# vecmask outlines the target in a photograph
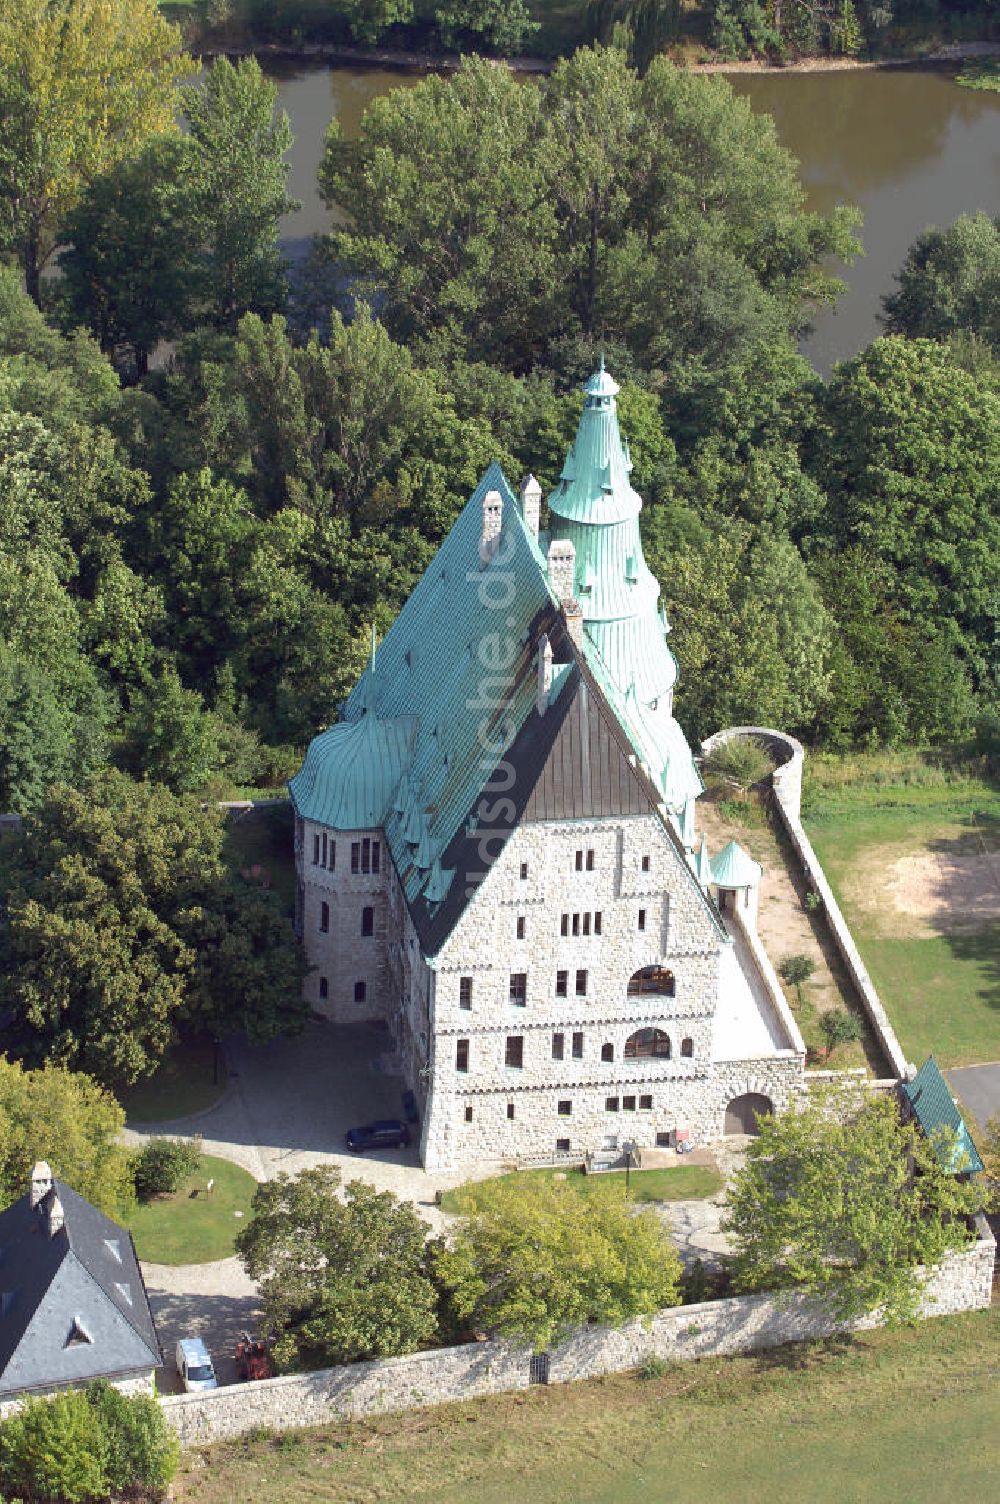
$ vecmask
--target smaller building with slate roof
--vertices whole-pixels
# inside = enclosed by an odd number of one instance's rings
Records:
[[[911,1081],[902,1083],[902,1093],[922,1132],[934,1148],[939,1162],[944,1169],[954,1174],[976,1174],[984,1171],[984,1164],[947,1083],[932,1054]]]
[[[104,1377],[126,1392],[151,1391],[154,1371],[162,1357],[131,1235],[50,1173],[48,1165],[41,1161],[34,1167],[29,1191],[0,1214],[0,1407],[28,1393],[44,1393]]]

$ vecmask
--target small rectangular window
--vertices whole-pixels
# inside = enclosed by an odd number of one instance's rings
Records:
[[[560,932],[563,937],[567,936],[569,931],[569,914],[562,914],[560,922]]]
[[[561,1062],[564,1058],[564,1033],[558,1032],[553,1034],[552,1039],[552,1058]]]
[[[586,871],[593,871],[595,867],[595,852],[592,848],[587,850],[586,857]]]
[[[461,1038],[456,1041],[456,1071],[463,1073],[467,1073],[469,1068],[469,1040],[466,1038]]]
[[[647,912],[645,908],[640,908],[638,911],[637,922],[637,929],[641,932],[646,930],[646,922]]]
[[[369,838],[364,838],[361,844],[362,848],[361,855],[361,870],[363,874],[368,874],[370,870],[370,854],[371,842]]]
[[[360,853],[361,849],[360,842],[351,842],[351,873],[357,875],[360,871]]]
[[[563,1099],[558,1102],[558,1115],[565,1116],[571,1115],[572,1109],[572,1101]]]
[[[526,927],[526,921],[524,916],[518,916],[516,923],[516,938],[522,941],[525,937]]]
[[[582,1032],[574,1032],[572,1038],[572,1057],[575,1059],[582,1059],[584,1051],[584,1036]]]
[[[325,867],[327,864],[327,853],[328,837],[325,831],[322,835],[322,846],[321,865]]]
[[[663,1148],[671,1147],[671,1135],[668,1130],[667,1132],[657,1132],[656,1137],[656,1146]]]
[[[473,1110],[472,1106],[466,1106],[464,1110],[464,1118],[466,1123],[473,1122]]]
[[[319,834],[314,834],[313,843],[313,863],[318,865],[320,860],[320,838]]]
[[[319,980],[319,997],[322,999],[327,999],[329,990],[328,980],[325,976],[321,976]]]
[[[624,1111],[636,1111],[636,1097],[633,1095],[627,1095],[622,1098],[622,1107]]]
[[[580,932],[580,916],[578,913],[574,913],[572,917],[572,933],[574,937],[579,936]]]
[[[609,1112],[617,1112],[619,1109],[619,1101],[618,1097],[607,1097],[605,1103],[605,1110]]]
[[[528,876],[528,863],[523,861],[520,865],[520,880],[526,880]]]
[[[652,1095],[641,1095],[639,1099],[639,1104],[640,1110],[652,1110],[653,1101]]]
[[[602,1062],[613,1062],[614,1058],[614,1048],[613,1043],[607,1042],[602,1045],[601,1052],[601,1058]]]
[[[380,871],[380,840],[373,840],[371,847],[371,872],[377,875]]]
[[[575,871],[583,871],[584,853],[582,849],[578,849],[575,853]]]
[[[643,855],[641,861],[641,870],[644,872],[650,872],[650,855]]]
[[[505,1064],[507,1068],[518,1069],[523,1068],[523,1036],[507,1036],[505,1050]]]
[[[472,1008],[472,994],[473,978],[466,976],[460,977],[459,988],[459,1003],[461,1008],[467,1010]]]
[[[513,1120],[515,1116],[515,1103],[507,1103],[506,1114],[508,1120]]]
[[[336,842],[332,837],[329,843],[329,847],[327,865],[330,871],[335,870],[336,864]]]
[[[582,932],[584,936],[589,936],[591,928],[591,916],[590,912],[585,912],[582,917]]]
[[[374,908],[370,906],[365,906],[362,910],[362,923],[361,930],[362,936],[371,937],[374,933]]]
[[[583,969],[576,972],[575,985],[576,996],[586,996],[588,988],[588,974],[587,970]]]
[[[566,997],[568,994],[568,971],[560,970],[556,974],[556,987],[555,989],[557,997]]]
[[[319,928],[322,933],[329,933],[329,921],[330,915],[329,904],[325,901],[321,903],[320,910]]]
[[[556,1143],[556,1148],[557,1152],[564,1153],[570,1152],[570,1138],[557,1138]]]
[[[527,974],[522,972],[510,974],[509,985],[509,1000],[517,1006],[526,1006]]]
[[[357,1002],[364,1002],[366,999],[366,985],[365,981],[356,981],[354,988],[354,1000]]]
[[[594,934],[600,936],[602,932],[602,911],[596,911],[594,915]]]

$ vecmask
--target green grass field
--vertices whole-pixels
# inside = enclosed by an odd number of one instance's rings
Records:
[[[915,754],[908,759],[871,759],[842,764],[821,759],[808,784],[802,817],[906,1054],[919,1063],[932,1051],[944,1066],[1000,1059],[1000,883],[992,907],[994,916],[971,921],[961,902],[932,897],[925,912],[911,911],[898,898],[899,877],[913,861],[979,861],[987,908],[991,906],[992,872],[1000,874],[1000,789],[988,781],[922,763]],[[841,776],[853,767],[854,778]]]
[[[176,1044],[151,1077],[131,1088],[119,1092],[119,1096],[130,1124],[145,1124],[178,1120],[207,1110],[220,1098],[226,1087],[225,1063],[220,1060],[219,1081],[215,1081],[214,1046],[208,1039]]]
[[[707,1166],[679,1164],[675,1167],[629,1172],[629,1196],[636,1203],[675,1200],[705,1199],[716,1194],[722,1188],[722,1179],[716,1169]],[[603,1188],[612,1187],[624,1197],[626,1177],[624,1172],[609,1172],[589,1176],[578,1168],[570,1170],[544,1169],[513,1172],[519,1180],[551,1180],[561,1176],[580,1194],[586,1197]],[[492,1179],[467,1184],[442,1193],[440,1204],[445,1211],[459,1214],[468,1198],[474,1201],[478,1189],[496,1182]]]
[[[436,1504],[505,1504],[516,1495],[549,1504],[810,1504],[866,1504],[889,1493],[907,1504],[939,1504],[940,1499],[986,1500],[995,1497],[996,1439],[1000,1425],[1000,1311],[931,1320],[907,1330],[866,1334],[850,1342],[796,1346],[751,1357],[672,1365],[662,1378],[618,1376],[304,1432],[220,1445],[187,1458],[174,1492],[183,1504],[226,1504],[235,1499],[264,1496],[270,1504],[379,1504],[383,1501],[432,1501]]]
[[[234,1237],[248,1219],[256,1182],[248,1172],[227,1160],[202,1154],[198,1171],[186,1180],[175,1194],[155,1197],[137,1205],[128,1220],[139,1257],[145,1261],[171,1265],[208,1262],[229,1257],[234,1251]],[[214,1181],[211,1195],[205,1191],[209,1178]]]

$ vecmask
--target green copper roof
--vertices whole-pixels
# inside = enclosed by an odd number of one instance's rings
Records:
[[[979,1173],[985,1168],[958,1108],[933,1056],[929,1057],[912,1082],[903,1083],[903,1091],[908,1099],[923,1133],[935,1146],[939,1162],[950,1173]]]
[[[576,552],[575,592],[583,614],[587,663],[601,680],[642,761],[660,787],[669,810],[677,817],[688,799],[696,798],[704,788],[682,731],[673,716],[671,692],[677,677],[677,665],[665,639],[670,628],[658,606],[660,587],[644,560],[639,524],[642,501],[630,483],[632,463],[620,433],[615,399],[619,388],[602,365],[584,386],[585,403],[575,440],[549,504],[552,539],[572,541]]]
[[[711,863],[711,879],[717,886],[725,888],[737,888],[756,885],[760,880],[763,868],[751,858],[736,841],[730,841]]]
[[[310,745],[302,768],[288,785],[295,808],[302,817],[342,830],[370,829],[383,825],[392,794],[408,762],[417,722],[412,717],[383,719],[367,703],[358,721],[341,722],[317,736]]]

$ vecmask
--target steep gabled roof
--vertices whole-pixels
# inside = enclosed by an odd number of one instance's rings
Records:
[[[159,1344],[130,1234],[57,1179],[39,1206],[32,1207],[27,1193],[0,1214],[0,1396],[26,1389],[79,1381],[105,1374],[152,1369],[160,1362]],[[64,1216],[63,1226],[50,1235],[47,1219],[48,1204],[57,1195]],[[74,1321],[80,1322],[93,1341],[71,1342]]]

